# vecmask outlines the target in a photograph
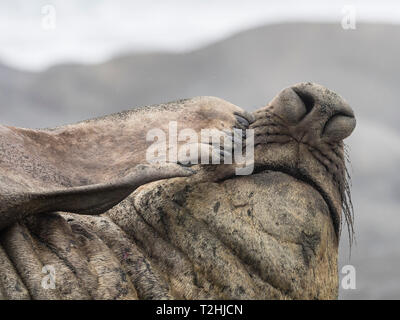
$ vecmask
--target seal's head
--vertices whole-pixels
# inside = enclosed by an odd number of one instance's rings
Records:
[[[255,130],[255,159],[258,170],[268,169],[283,172],[310,185],[318,191],[328,206],[337,237],[341,228],[341,212],[343,211],[351,237],[353,233],[352,220],[352,210],[346,165],[346,156],[343,139],[349,136],[355,128],[356,122],[353,111],[345,100],[337,94],[320,85],[312,83],[300,83],[283,90],[266,106],[254,112],[255,120],[250,127]]]

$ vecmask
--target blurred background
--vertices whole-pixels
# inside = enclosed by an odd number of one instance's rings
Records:
[[[349,254],[347,234],[343,231],[340,253],[340,267],[350,264],[356,268],[356,289],[340,289],[340,299],[359,299],[400,298],[400,176],[398,167],[400,163],[400,19],[400,1],[302,1],[300,6],[297,1],[215,0],[165,0],[139,1],[107,0],[31,1],[1,0],[0,5],[0,124],[33,128],[55,126],[145,105],[202,95],[214,95],[251,111],[264,105],[283,88],[298,82],[310,81],[319,83],[341,94],[355,110],[359,126],[347,141],[352,161],[353,193],[355,216],[356,243]]]

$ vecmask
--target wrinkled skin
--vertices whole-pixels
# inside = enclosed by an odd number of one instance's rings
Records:
[[[335,299],[338,291],[337,256],[342,210],[351,228],[351,213],[342,142],[355,128],[353,111],[342,98],[319,85],[304,83],[285,89],[266,106],[249,115],[236,106],[217,98],[203,97],[143,109],[139,111],[45,131],[1,127],[2,158],[0,164],[1,173],[0,250],[0,297],[7,299],[174,299]],[[147,128],[163,126],[169,120],[181,121],[184,127],[229,129],[233,127],[251,127],[255,133],[255,172],[248,176],[235,176],[232,165],[193,166],[192,170],[176,165],[168,165],[155,169],[150,166],[134,166],[144,162],[144,124],[149,122]],[[43,265],[53,265],[56,271],[56,289],[43,289]],[[18,152],[8,146],[20,141]],[[135,152],[131,148],[131,136],[135,136]]]

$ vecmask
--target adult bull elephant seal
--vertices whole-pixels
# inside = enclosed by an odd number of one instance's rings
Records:
[[[247,299],[336,298],[338,289],[337,254],[342,210],[351,228],[351,213],[342,140],[350,134],[355,126],[354,114],[345,101],[334,93],[316,84],[305,83],[283,90],[269,105],[249,115],[236,106],[217,98],[204,97],[151,107],[50,130],[32,130],[1,127],[0,144],[1,195],[0,202],[0,297],[7,299],[174,299]],[[164,126],[171,119],[197,131],[207,127],[225,130],[237,126],[254,128],[256,170],[251,176],[232,176],[232,165],[198,166],[195,174],[177,165],[166,165],[155,171],[154,166],[143,166],[145,153],[144,134],[149,128]]]

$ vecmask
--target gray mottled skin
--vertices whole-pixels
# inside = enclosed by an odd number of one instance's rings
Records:
[[[342,140],[350,135],[355,126],[353,111],[340,96],[316,84],[303,83],[284,90],[267,105],[250,115],[228,102],[212,97],[201,97],[141,109],[53,129],[32,130],[0,126],[0,298],[9,299],[225,299],[251,299],[336,298],[338,289],[337,254],[342,212],[351,226],[351,202],[349,198]],[[192,128],[198,132],[203,128],[229,129],[249,126],[255,130],[255,172],[249,176],[234,176],[234,165],[195,166],[191,170],[172,163],[158,168],[145,164],[146,132],[155,126],[167,132],[170,120],[178,121],[178,128]],[[42,268],[50,264],[56,269],[56,289],[44,289]]]

